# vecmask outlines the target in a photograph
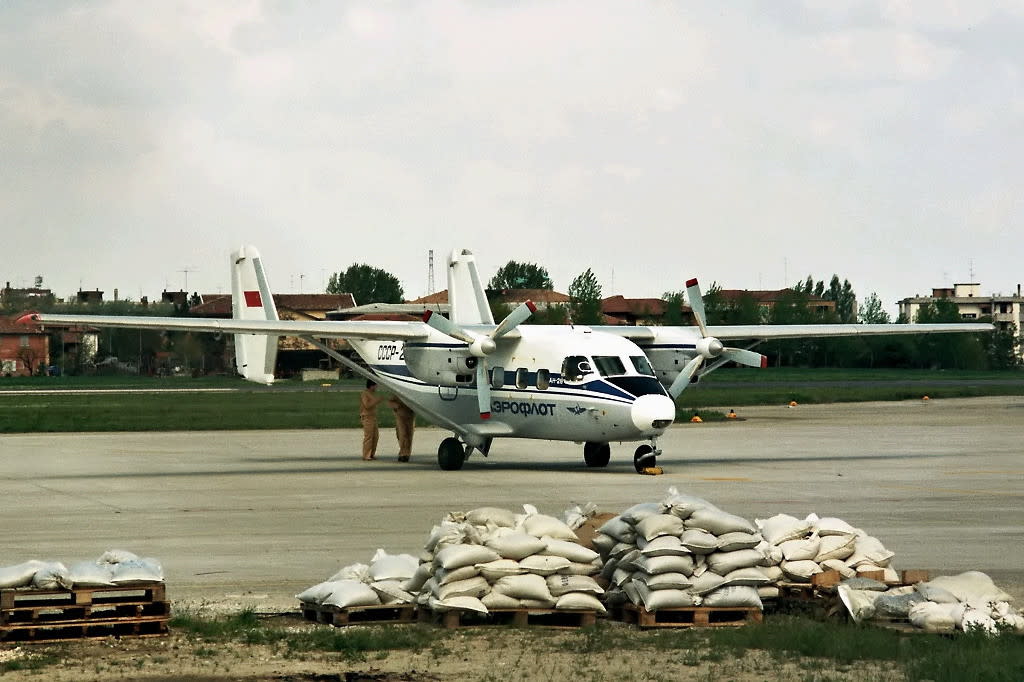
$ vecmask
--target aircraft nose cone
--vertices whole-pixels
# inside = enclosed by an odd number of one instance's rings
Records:
[[[675,415],[675,404],[669,397],[662,395],[647,394],[639,397],[633,404],[631,410],[631,418],[636,428],[645,434],[661,433],[673,422]]]

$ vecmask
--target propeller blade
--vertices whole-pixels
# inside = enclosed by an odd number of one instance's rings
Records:
[[[697,371],[704,360],[703,356],[699,355],[690,360],[687,364],[680,372],[667,391],[674,401],[690,383],[690,380]]]
[[[707,337],[708,333],[705,324],[705,311],[704,304],[700,288],[697,279],[693,278],[686,282],[688,302],[693,312],[702,336]]]
[[[437,314],[433,314],[433,311],[428,310],[424,312],[422,320],[431,327],[453,338],[463,341],[468,344],[472,344],[476,339],[470,336],[456,325],[442,315]]]
[[[744,349],[726,347],[723,351],[721,356],[738,364],[759,368],[767,368],[767,357],[759,353]]]
[[[481,420],[489,419],[491,415],[491,401],[490,384],[487,370],[486,363],[481,360],[477,365],[476,370],[476,384],[479,410]]]
[[[513,310],[509,315],[504,318],[490,335],[491,339],[496,339],[510,332],[527,319],[536,311],[536,305],[531,301],[526,301]]]

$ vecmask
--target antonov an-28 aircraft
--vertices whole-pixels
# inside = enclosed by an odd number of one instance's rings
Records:
[[[527,301],[495,325],[471,251],[455,250],[448,259],[450,318],[427,312],[421,322],[279,320],[258,250],[248,245],[231,254],[233,320],[113,316],[30,314],[21,319],[52,325],[87,324],[92,326],[234,333],[237,371],[248,381],[272,384],[278,336],[295,336],[308,341],[357,373],[371,378],[395,393],[423,417],[455,434],[439,443],[438,464],[444,470],[458,470],[473,451],[488,455],[494,438],[528,438],[582,442],[586,466],[603,468],[610,461],[610,442],[646,441],[633,454],[637,472],[653,466],[661,453],[656,441],[675,420],[675,399],[691,383],[728,362],[764,368],[766,357],[748,349],[728,347],[721,340],[748,340],[752,345],[768,339],[891,334],[991,331],[991,324],[884,324],[706,326],[702,296],[696,280],[687,281],[687,296],[697,322],[697,327],[637,326],[524,325],[536,307]],[[365,368],[324,344],[327,338],[344,338],[365,363]]]

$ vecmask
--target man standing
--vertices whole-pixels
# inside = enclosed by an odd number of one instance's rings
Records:
[[[377,420],[377,408],[382,399],[376,396],[376,383],[371,380],[367,380],[365,389],[360,396],[360,419],[363,429],[362,459],[366,461],[375,459],[375,455],[378,442],[379,432]]]
[[[414,429],[415,414],[397,395],[393,395],[388,401],[388,405],[393,409],[395,416],[396,433],[399,446],[398,462],[409,462]]]

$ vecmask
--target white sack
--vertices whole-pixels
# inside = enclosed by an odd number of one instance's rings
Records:
[[[319,604],[332,593],[336,583],[329,581],[326,581],[312,586],[295,596],[300,602]]]
[[[484,563],[502,558],[492,549],[479,545],[451,545],[441,550],[435,555],[434,566],[448,570],[478,563]]]
[[[724,577],[717,574],[711,571],[705,571],[699,576],[694,578],[692,586],[688,588],[688,592],[695,595],[702,595],[712,591],[722,586],[725,580]]]
[[[590,549],[576,543],[550,538],[545,538],[546,548],[540,551],[545,554],[563,557],[573,562],[582,563],[590,563],[600,558],[598,553]]]
[[[702,606],[709,607],[751,607],[764,609],[757,588],[749,586],[736,585],[722,587],[703,595]]]
[[[638,522],[635,528],[638,535],[643,537],[648,541],[660,536],[669,535],[679,536],[683,531],[683,521],[676,516],[669,514],[656,514],[647,516]]]
[[[608,556],[612,549],[618,541],[616,539],[602,533],[596,533],[591,540],[591,543],[598,552],[603,556]]]
[[[487,594],[483,596],[480,600],[489,610],[510,609],[521,609],[520,600],[518,599],[492,590]]]
[[[934,585],[930,582],[920,582],[913,587],[923,596],[925,600],[940,603],[958,603],[959,599],[950,591],[938,585]]]
[[[377,594],[382,604],[407,603],[412,603],[416,600],[414,595],[403,589],[401,581],[395,580],[373,582],[369,585]]]
[[[818,564],[812,560],[804,560],[800,561],[783,561],[781,567],[786,577],[795,582],[810,582],[812,575],[823,572]]]
[[[644,540],[642,545],[638,537],[638,547],[643,555],[650,556],[656,556],[673,555],[682,556],[692,553],[682,545],[679,537],[668,535],[656,537],[650,541]]]
[[[961,614],[962,610],[959,604],[939,604],[932,602],[922,602],[911,607],[908,614],[911,624],[928,632],[938,633],[943,632],[951,632],[959,626],[960,621],[956,616]]]
[[[841,519],[833,517],[825,517],[817,519],[813,526],[813,530],[821,537],[834,536],[854,536],[858,535],[857,530]]]
[[[632,525],[625,522],[620,516],[616,516],[605,522],[598,530],[601,533],[614,538],[621,543],[625,543],[630,544],[635,543],[637,535]]]
[[[585,524],[585,522],[597,514],[597,507],[593,502],[589,502],[583,505],[575,505],[564,511],[562,519],[565,524],[575,531]]]
[[[558,573],[563,574],[592,576],[600,574],[602,566],[600,559],[589,563],[571,562],[567,568],[559,570]]]
[[[686,528],[696,528],[705,530],[717,536],[732,532],[744,532],[752,534],[757,532],[756,526],[748,520],[736,515],[716,509],[706,508],[694,511],[685,521]]]
[[[116,564],[111,581],[116,584],[134,582],[159,582],[164,580],[164,576],[162,566],[156,558],[142,558],[134,560],[121,562]]]
[[[763,540],[760,534],[753,534],[740,531],[723,534],[724,535],[718,536],[718,550],[724,552],[728,552],[746,549],[755,549]]]
[[[820,567],[824,570],[832,570],[838,572],[842,578],[851,578],[856,577],[857,574],[855,570],[847,566],[844,560],[836,559],[827,559],[819,562]],[[838,536],[829,536],[833,538]]]
[[[485,544],[499,554],[500,558],[518,560],[537,553],[544,551],[547,545],[545,541],[532,535],[522,532],[514,532],[499,536],[491,536]]]
[[[642,582],[633,583],[640,601],[647,611],[652,612],[662,609],[687,607],[696,605],[697,600],[693,595],[679,590],[668,589],[664,590],[650,590]]]
[[[433,596],[438,599],[442,600],[446,600],[453,597],[461,597],[466,596],[479,598],[485,594],[490,590],[490,586],[486,579],[481,576],[471,578],[446,584],[447,585],[436,585],[433,589]]]
[[[413,576],[419,564],[418,558],[408,554],[389,554],[382,549],[378,549],[372,558],[369,571],[371,581],[407,580]]]
[[[742,568],[752,567],[758,564],[763,558],[760,552],[754,549],[744,549],[730,552],[717,552],[707,555],[706,559],[708,568],[716,573],[723,576],[732,571]]]
[[[578,539],[574,531],[562,521],[554,517],[538,513],[532,513],[536,510],[530,505],[524,505],[527,514],[521,525],[522,529],[529,534],[539,538],[546,537],[570,541],[577,541]]]
[[[519,565],[517,561],[509,559],[500,559],[491,562],[476,564],[475,567],[488,581],[493,582],[504,576],[511,575],[518,575],[526,572]]]
[[[641,582],[650,590],[673,589],[687,589],[691,587],[693,582],[689,577],[681,573],[673,572],[650,575],[639,571],[633,574],[633,580]]]
[[[821,537],[818,552],[816,556],[811,558],[820,563],[829,560],[844,560],[850,557],[854,553],[856,536],[852,535],[843,535],[836,534]]]
[[[874,603],[881,593],[868,590],[861,590],[851,589],[848,585],[842,584],[837,589],[840,599],[855,623],[859,623],[870,618],[874,617],[875,613]]]
[[[69,570],[69,579],[74,587],[86,587],[113,586],[114,565],[109,563],[99,563],[95,561],[82,561],[72,565]]]
[[[546,583],[551,595],[557,598],[564,594],[571,592],[585,592],[593,594],[603,594],[604,590],[593,578],[586,576],[553,575],[546,578]]]
[[[701,529],[686,529],[680,537],[681,545],[695,554],[708,554],[716,550],[719,544],[718,538],[714,535]]]
[[[328,579],[328,581],[354,580],[359,582],[370,583],[369,566],[362,563],[355,563],[343,567]]]
[[[928,582],[933,586],[940,587],[945,589],[964,602],[981,603],[989,601],[1012,601],[1012,597],[997,587],[987,574],[976,571],[970,571],[952,576],[937,576]]]
[[[418,593],[426,582],[432,576],[433,568],[432,563],[421,563],[414,574],[403,586],[405,590],[414,593]]]
[[[820,538],[816,536],[812,536],[804,539],[796,539],[783,542],[778,545],[783,554],[784,560],[789,561],[794,561],[815,560],[818,554],[821,542]]]
[[[478,598],[462,596],[443,599],[431,599],[428,604],[432,610],[439,613],[450,611],[467,611],[486,615],[489,609]]]
[[[673,514],[684,520],[688,518],[694,512],[700,509],[708,508],[715,509],[715,505],[701,498],[683,493],[679,493],[675,487],[668,488],[668,496],[660,502],[668,512]]]
[[[624,522],[635,526],[638,522],[647,517],[653,515],[661,515],[666,513],[666,507],[660,503],[639,503],[623,511],[619,516]]]
[[[30,560],[19,564],[0,568],[0,588],[10,588],[23,587],[29,585],[32,581],[35,574],[38,570],[46,565],[46,562],[35,560]]]
[[[330,594],[320,602],[325,605],[332,605],[341,608],[363,606],[380,605],[380,600],[376,592],[367,584],[353,580],[342,580],[333,582]]]
[[[637,559],[635,563],[637,569],[649,574],[655,574],[673,572],[681,573],[685,575],[691,575],[694,570],[694,560],[692,556],[688,555],[665,555],[663,556],[642,556]]]
[[[442,568],[437,569],[433,575],[438,585],[442,585],[471,578],[479,575],[479,571],[475,565],[458,567],[450,571]]]
[[[519,561],[520,567],[528,572],[543,576],[551,575],[567,568],[573,563],[564,557],[541,554],[536,554],[527,557]]]
[[[762,535],[769,544],[776,545],[789,540],[800,539],[811,532],[812,524],[804,519],[800,519],[784,514],[779,514],[767,519],[756,519],[755,523],[760,529]]]
[[[518,599],[531,599],[550,602],[554,599],[548,587],[546,580],[541,576],[534,574],[525,574],[516,576],[505,576],[496,581],[493,587],[493,591]]]
[[[592,594],[577,592],[570,592],[559,596],[555,604],[555,608],[561,610],[581,610],[596,611],[599,613],[606,613],[606,609],[596,597]]]
[[[879,539],[869,536],[858,536],[855,541],[854,553],[847,560],[847,564],[853,567],[857,567],[862,564],[871,564],[885,568],[895,553],[888,550],[887,551]]]
[[[769,584],[772,580],[766,576],[762,569],[755,567],[738,568],[728,573],[723,576],[724,580],[722,587],[731,586],[743,586],[758,587]]]
[[[126,550],[112,549],[105,552],[97,559],[97,563],[102,563],[115,564],[127,561],[133,561],[139,559],[138,555]]]
[[[516,514],[510,510],[494,507],[485,507],[475,508],[466,514],[466,520],[473,525],[482,526],[494,526],[512,528],[516,527]]]

